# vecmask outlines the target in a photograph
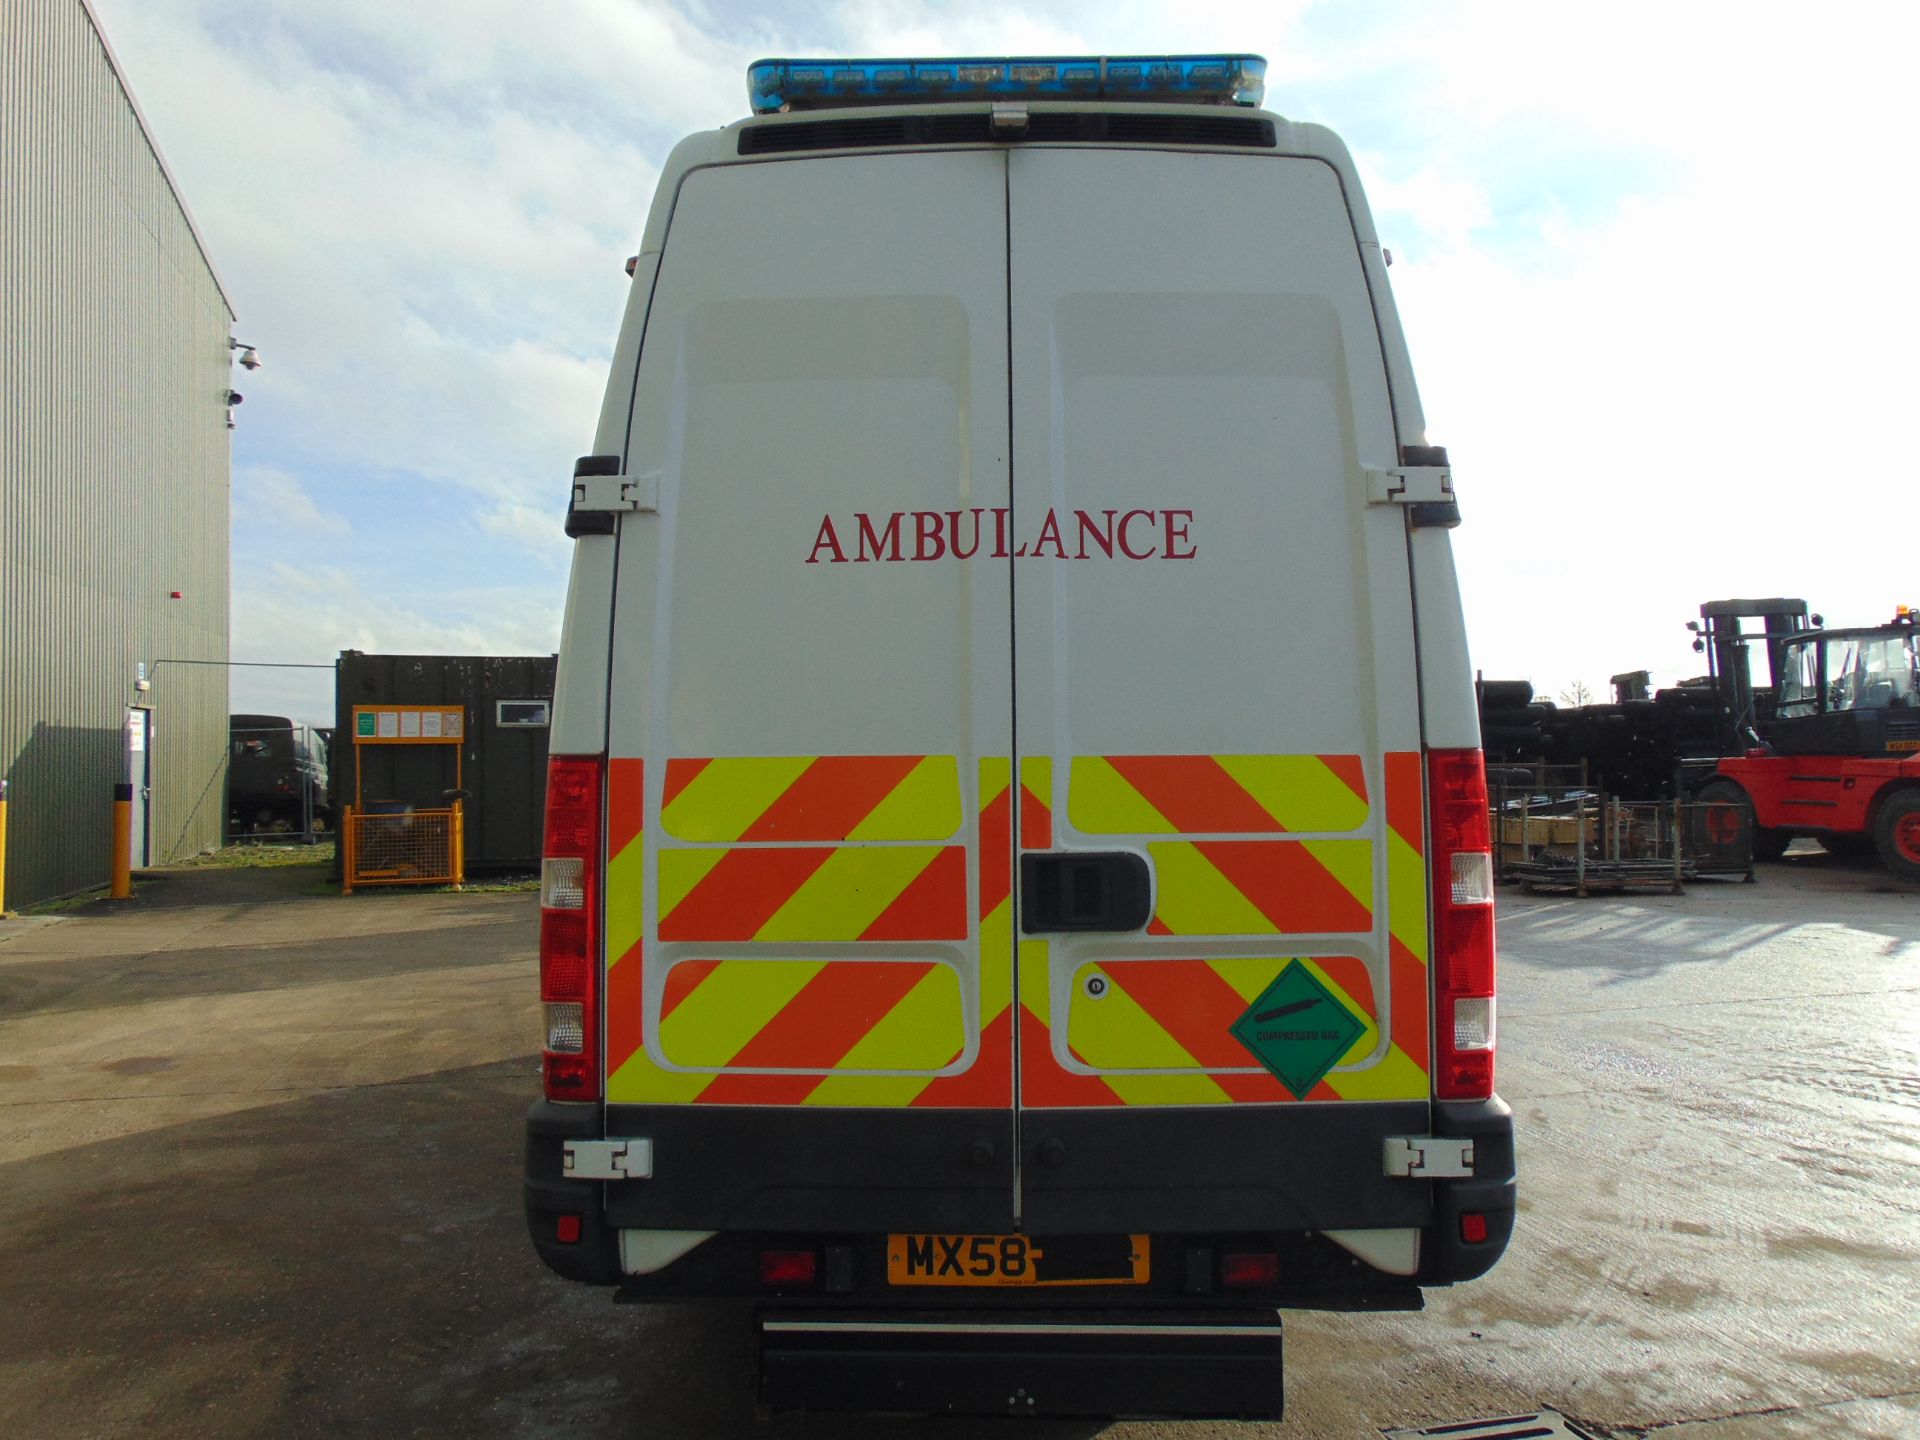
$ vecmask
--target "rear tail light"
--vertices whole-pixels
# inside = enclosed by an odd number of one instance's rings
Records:
[[[1278,1253],[1226,1253],[1221,1256],[1221,1283],[1223,1288],[1239,1289],[1271,1288],[1279,1284],[1280,1270]]]
[[[1483,1243],[1488,1239],[1489,1231],[1488,1220],[1483,1212],[1463,1212],[1460,1217],[1460,1233],[1463,1242],[1473,1244]]]
[[[762,1251],[760,1257],[760,1282],[765,1287],[811,1287],[818,1281],[818,1258],[815,1251]]]
[[[604,764],[600,757],[554,756],[549,762],[541,886],[540,981],[544,1015],[543,1073],[545,1094],[552,1100],[586,1101],[599,1099],[598,1045],[599,917],[598,897]]]
[[[1436,881],[1432,978],[1436,1002],[1434,1091],[1440,1099],[1485,1099],[1493,1094],[1496,1031],[1494,914],[1490,826],[1483,757],[1479,750],[1435,750],[1427,754],[1433,874]]]

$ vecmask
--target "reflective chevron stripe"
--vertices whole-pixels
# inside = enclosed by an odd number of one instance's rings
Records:
[[[1428,970],[1428,876],[1424,842],[1426,789],[1421,755],[1409,752],[1390,752],[1386,757],[1387,848],[1392,1034],[1393,1043],[1425,1074],[1429,1059],[1430,985]]]
[[[677,759],[668,762],[660,825],[667,836],[696,843],[945,840],[960,831],[962,818],[957,762],[954,756],[820,756]]]
[[[1384,817],[1372,810],[1364,765],[1358,756],[1091,756],[1072,760],[1066,810],[1076,832],[1139,836],[1155,867],[1155,907],[1148,933],[1167,937],[1370,936],[1389,953],[1297,957],[1363,1027],[1333,1068],[1304,1098],[1313,1101],[1423,1098],[1429,1094],[1423,786],[1419,754],[1396,751],[1383,764]],[[1081,964],[1065,988],[1053,985],[1046,941],[1027,941],[1021,948],[1023,1102],[1036,1107],[1296,1103],[1296,1097],[1231,1032],[1251,1004],[1296,957],[1117,958]],[[1384,879],[1376,871],[1381,846],[1386,850]],[[1064,994],[1067,1015],[1050,1013]]]
[[[702,941],[815,942],[964,939],[969,931],[966,913],[966,852],[963,847],[863,846],[713,850],[665,849],[659,857],[660,916],[657,937],[663,942]]]
[[[969,939],[967,846],[896,843],[953,838],[962,802],[955,759],[937,756],[744,758],[669,761],[661,803],[662,830],[696,846],[668,845],[653,857],[658,943],[673,946],[674,964],[649,987],[641,960],[644,906],[639,763],[614,762],[619,796],[609,803],[623,826],[609,847],[609,991],[609,1102],[872,1106],[1004,1106],[1011,1103],[1011,806],[1006,759],[982,761],[979,827],[981,933],[985,938],[977,988],[952,963],[891,955],[885,942]],[[750,957],[684,958],[686,945],[748,942],[768,949]],[[807,942],[858,946],[844,957],[780,953],[780,946]],[[656,1013],[643,1030],[650,988]]]
[[[962,802],[952,757],[756,758],[668,763],[661,826],[680,841],[649,857],[644,841],[642,763],[617,759],[609,766],[607,906],[607,1095],[611,1102],[995,1107],[1011,1104],[1017,1027],[1022,1103],[1038,1107],[1292,1103],[1294,1096],[1233,1039],[1230,1028],[1290,958],[1121,958],[1080,965],[1055,1015],[1048,940],[1019,939],[1019,1005],[1013,1003],[1015,849],[1053,848],[1053,765],[1042,756],[1020,761],[1017,812],[1009,760],[981,760],[975,842],[977,907],[968,915],[968,847],[952,843]],[[1384,900],[1388,957],[1299,956],[1365,1029],[1306,1100],[1414,1099],[1429,1093],[1424,781],[1417,753],[1385,756],[1382,824],[1371,818],[1364,771],[1352,757],[1077,757],[1067,804],[1076,830],[1142,836],[1157,873],[1152,934],[1194,937],[1369,934]],[[643,926],[651,880],[661,944],[731,943],[769,947],[753,957],[679,958],[655,983],[651,1054],[642,1039],[648,989]],[[980,962],[977,987],[950,963],[889,953],[886,941],[965,941],[972,933]],[[842,955],[781,954],[781,945],[824,942],[862,947]],[[1376,877],[1376,846],[1385,846],[1384,879]]]
[[[1069,817],[1076,829],[1089,834],[1184,834],[1341,833],[1363,827],[1370,815],[1363,767],[1357,755],[1188,755],[1184,756],[1080,756],[1072,761]]]

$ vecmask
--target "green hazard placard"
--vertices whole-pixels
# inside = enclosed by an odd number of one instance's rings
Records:
[[[1365,1032],[1366,1026],[1303,962],[1295,958],[1255,1000],[1249,1009],[1230,1028],[1233,1036],[1297,1097],[1304,1099]]]

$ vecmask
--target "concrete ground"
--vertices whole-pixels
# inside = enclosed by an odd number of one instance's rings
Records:
[[[457,1436],[1006,1435],[1007,1423],[753,1417],[746,1316],[627,1308],[546,1275],[526,1244],[519,1209],[519,1115],[538,1087],[529,894],[312,896],[313,869],[162,873],[133,902],[0,926],[0,1436]],[[1587,900],[1504,896],[1501,1088],[1519,1115],[1523,1212],[1513,1248],[1493,1275],[1405,1316],[1288,1315],[1289,1418],[1282,1426],[1024,1424],[1021,1434],[1082,1437],[1274,1435],[1336,1440],[1555,1405],[1597,1437],[1736,1440],[1920,1436],[1920,896],[1872,869],[1814,855],[1765,869],[1761,885],[1698,885],[1686,896]]]

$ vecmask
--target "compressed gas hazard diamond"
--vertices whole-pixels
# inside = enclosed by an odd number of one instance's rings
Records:
[[[1304,1099],[1365,1032],[1366,1026],[1303,962],[1295,958],[1254,1001],[1248,1010],[1230,1028],[1235,1038],[1298,1098]]]

